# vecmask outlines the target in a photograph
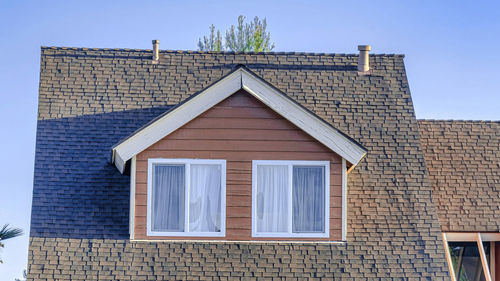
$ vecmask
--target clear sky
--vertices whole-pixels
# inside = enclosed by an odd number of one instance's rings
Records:
[[[96,1],[2,1],[0,3],[0,144],[3,160],[0,164],[0,226],[7,222],[26,231],[23,237],[5,241],[5,248],[0,253],[6,263],[0,265],[0,280],[15,280],[26,266],[33,174],[40,53],[40,46],[96,47],[117,48],[151,48],[151,39],[160,39],[160,49],[194,50],[199,38],[208,32],[208,26],[212,23],[223,30],[236,22],[238,15],[266,17],[269,31],[278,51],[345,53],[356,53],[358,44],[372,44],[372,53],[404,53],[407,72],[417,117],[439,119],[500,119],[500,1],[259,1]]]

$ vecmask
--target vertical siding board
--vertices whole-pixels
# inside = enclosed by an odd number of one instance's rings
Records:
[[[136,156],[136,196],[135,235],[136,239],[200,239],[196,237],[146,237],[147,175],[147,158],[190,158],[223,159],[227,160],[226,175],[226,237],[220,238],[203,237],[203,239],[226,240],[301,240],[317,240],[336,241],[341,240],[342,214],[341,158],[329,149],[274,112],[259,101],[243,91],[235,94]],[[252,160],[305,160],[330,161],[330,238],[251,238],[251,194]]]

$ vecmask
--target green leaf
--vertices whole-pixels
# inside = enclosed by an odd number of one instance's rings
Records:
[[[0,230],[0,241],[1,241],[19,236],[23,234],[23,231],[21,230],[22,229],[9,227],[9,224],[5,224]]]
[[[268,52],[274,50],[274,43],[270,43],[270,33],[266,31],[267,23],[265,17],[262,21],[256,16],[253,21],[249,23],[245,23],[245,17],[241,15],[238,18],[237,26],[233,25],[228,29],[226,30],[224,39],[225,41],[223,45],[222,38],[218,29],[215,35],[215,28],[213,24],[210,27],[210,35],[198,40],[198,50],[203,51],[222,51],[245,52]]]

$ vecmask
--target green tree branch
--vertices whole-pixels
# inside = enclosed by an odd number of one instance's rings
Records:
[[[210,27],[210,33],[208,36],[204,36],[203,39],[199,39],[198,46],[198,50],[203,51],[222,51],[245,52],[268,52],[274,50],[274,43],[271,43],[270,32],[266,32],[267,24],[265,17],[262,21],[256,16],[253,21],[249,23],[245,23],[245,17],[241,15],[238,18],[238,22],[237,26],[232,25],[225,33],[225,41],[223,45],[219,30],[215,31],[215,27],[212,23]]]

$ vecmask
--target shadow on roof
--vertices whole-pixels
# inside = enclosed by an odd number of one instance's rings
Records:
[[[114,165],[109,162],[110,158],[111,146],[160,114],[167,110],[167,106],[152,108],[66,118],[45,120],[38,120],[31,229],[30,237],[89,238],[104,239],[102,238],[121,239],[128,239],[129,193],[129,176],[121,175]]]

